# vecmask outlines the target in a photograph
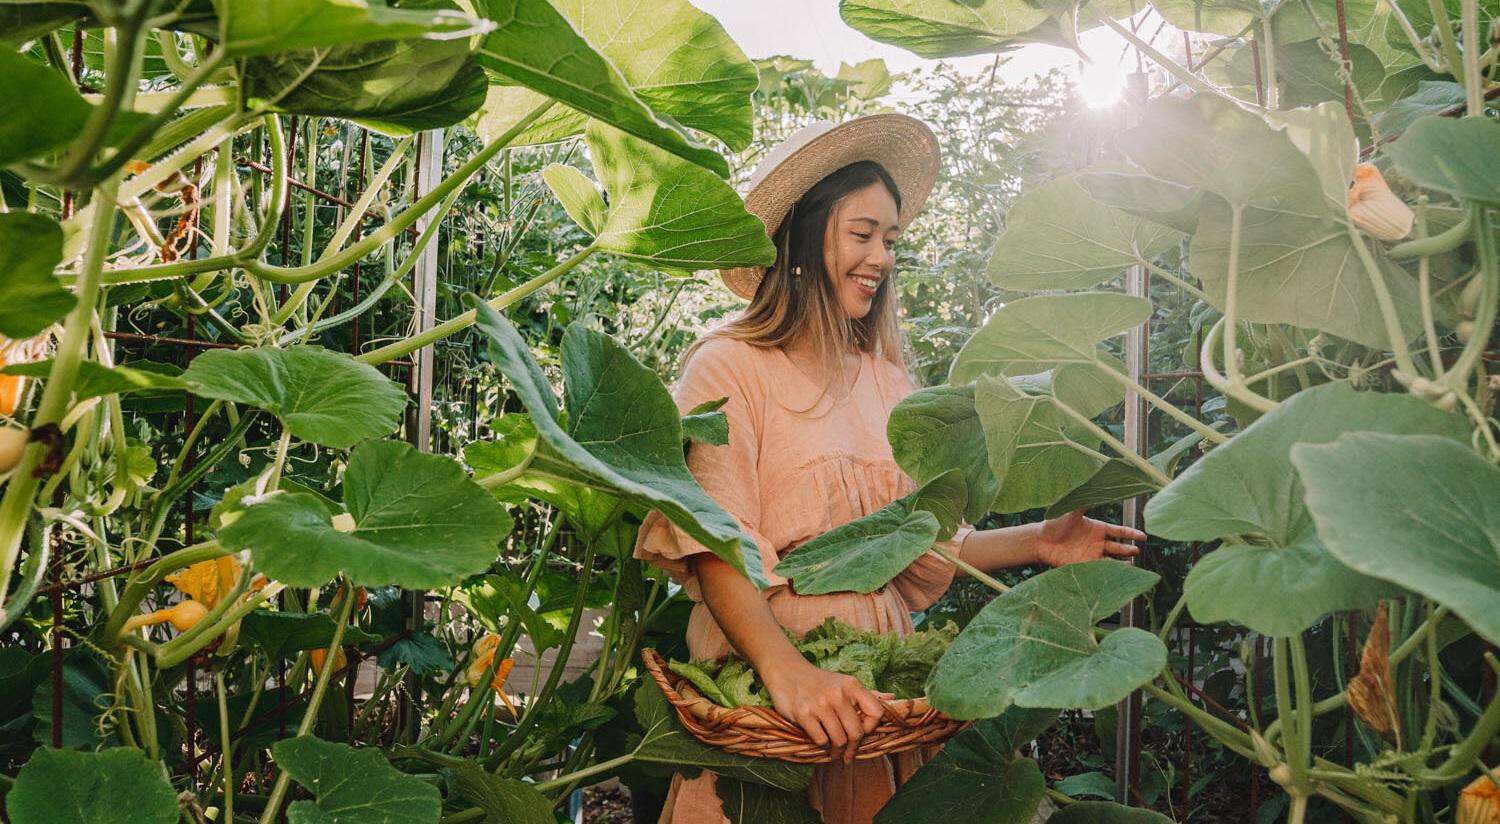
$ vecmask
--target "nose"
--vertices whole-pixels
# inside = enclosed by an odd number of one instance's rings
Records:
[[[867,262],[881,272],[887,274],[893,271],[896,259],[894,250],[885,246],[882,244],[868,256]]]

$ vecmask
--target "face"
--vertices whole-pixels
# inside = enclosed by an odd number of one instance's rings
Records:
[[[878,182],[849,194],[835,206],[831,212],[824,244],[824,264],[840,306],[847,317],[857,319],[865,317],[870,311],[878,288],[893,273],[895,262],[894,243],[900,232],[896,202],[885,186]]]

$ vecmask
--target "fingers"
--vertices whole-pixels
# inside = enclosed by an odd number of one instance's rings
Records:
[[[1110,524],[1106,526],[1106,534],[1108,537],[1132,541],[1145,541],[1148,537],[1144,532],[1121,525]]]
[[[804,730],[812,741],[819,746],[829,746],[831,737],[826,733],[822,724],[816,715],[808,713],[794,719]]]
[[[861,715],[862,727],[865,734],[873,732],[883,716],[884,709],[880,701],[876,698],[877,694],[860,688],[853,696],[854,705]],[[888,700],[893,700],[895,695],[888,693],[878,693],[879,697]]]
[[[835,708],[838,717],[838,721],[842,726],[846,743],[843,755],[843,760],[848,763],[853,761],[860,741],[866,732],[863,726],[860,715],[856,711],[853,704],[840,702]]]
[[[1138,555],[1141,550],[1133,545],[1110,541],[1104,542],[1104,550],[1107,555],[1118,557],[1132,557]]]

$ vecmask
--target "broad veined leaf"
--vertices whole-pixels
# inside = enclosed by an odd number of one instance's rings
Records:
[[[982,720],[944,745],[942,751],[905,782],[876,816],[876,824],[903,824],[916,821],[961,821],[976,824],[1012,824],[1031,821],[1045,792],[1046,783],[1035,760],[1017,757],[1016,751],[1056,721],[1056,711],[1012,707],[999,717]]]
[[[1107,801],[1085,801],[1067,805],[1048,819],[1048,824],[1174,824],[1172,819],[1151,810],[1130,807]]]
[[[729,430],[727,417],[721,410],[729,399],[725,397],[699,404],[682,417],[682,421],[685,440],[713,445],[726,445],[729,441]]]
[[[667,701],[654,684],[646,683],[636,689],[634,700],[634,716],[642,731],[639,736],[632,735],[629,741],[634,760],[665,765],[689,772],[699,769],[706,769],[720,776],[757,783],[785,791],[800,791],[806,788],[812,777],[812,767],[778,760],[737,755],[718,748],[702,744],[680,725]]]
[[[240,637],[258,648],[273,660],[302,651],[329,647],[336,628],[335,621],[325,613],[277,612],[261,609],[252,612],[241,621]],[[380,636],[367,633],[358,626],[350,625],[345,628],[341,643],[347,646],[381,641]]]
[[[311,494],[281,492],[250,500],[242,513],[219,531],[220,541],[234,549],[249,549],[258,570],[293,587],[321,586],[341,573],[358,585],[376,586],[390,584],[411,588],[442,588],[483,570],[495,559],[497,542],[512,530],[512,520],[486,490],[472,482],[459,464],[446,456],[422,453],[397,440],[364,443],[352,452],[344,477],[344,502],[355,523],[353,531],[339,531],[323,504]]]
[[[1007,303],[995,312],[988,322],[961,349],[950,370],[949,383],[966,383],[981,375],[1027,375],[1043,372],[1063,364],[1076,363],[1096,364],[1100,361],[1096,344],[1143,323],[1150,317],[1152,305],[1144,298],[1108,293],[1083,293],[1079,294],[1035,296]]]
[[[35,750],[16,776],[5,799],[9,820],[15,824],[113,824],[120,821],[121,811],[128,810],[131,824],[172,824],[179,820],[177,793],[167,781],[162,764],[146,758],[141,750],[119,747],[96,752],[61,750],[43,747]]]
[[[436,821],[441,814],[442,799],[437,788],[420,779],[401,772],[392,767],[379,749],[353,747],[308,736],[280,740],[271,748],[276,765],[316,797],[316,801],[296,801],[288,809],[289,820],[298,821],[299,813],[308,821],[325,821],[348,824],[376,821],[411,823]]]
[[[1395,134],[1402,133],[1420,118],[1437,115],[1465,102],[1465,93],[1461,84],[1452,81],[1424,80],[1418,82],[1415,92],[1392,103],[1374,119],[1375,125],[1383,134]],[[1385,86],[1391,86],[1389,80]]]
[[[553,163],[542,170],[543,180],[571,218],[588,234],[595,236],[599,234],[605,223],[607,207],[602,196],[592,181],[576,168],[562,164]]]
[[[456,665],[452,656],[440,640],[430,634],[418,633],[398,638],[378,653],[376,662],[383,670],[390,671],[399,666],[406,666],[413,675],[430,676],[452,672]]]
[[[1063,410],[1058,401],[1065,396],[1068,374],[1090,373],[1091,367],[1072,364],[1057,369],[1055,395],[1031,393],[1022,388],[1027,382],[981,377],[976,385],[976,408],[984,428],[991,471],[999,482],[999,493],[992,507],[996,512],[1007,513],[1050,505],[1100,471],[1108,460],[1098,452],[1099,439]],[[1080,413],[1089,418],[1098,411]]]
[[[841,63],[835,79],[848,83],[848,94],[859,100],[873,101],[885,95],[892,88],[893,79],[884,60],[880,58],[874,58],[854,64]]]
[[[1216,34],[1228,37],[1238,36],[1249,26],[1259,20],[1263,12],[1260,3],[1255,0],[1154,0],[1152,7],[1162,18],[1181,29]]]
[[[0,48],[0,167],[41,157],[62,148],[78,137],[94,109],[61,73],[8,48]],[[112,145],[145,121],[146,115],[134,112],[120,112],[108,134],[106,142]]]
[[[931,513],[924,511],[908,512],[899,500],[872,514],[826,532],[794,550],[775,567],[775,574],[793,580],[796,589],[800,594],[814,595],[840,591],[873,592],[886,584],[919,556],[928,550],[937,539],[938,521]]]
[[[1092,198],[1073,177],[1061,177],[1022,195],[1006,215],[1006,230],[997,241],[988,265],[989,278],[1001,287],[1025,291],[1089,288],[1114,278],[1130,265],[1141,263],[1178,244],[1183,234],[1114,209]]]
[[[962,473],[967,493],[963,519],[975,523],[988,512],[999,490],[998,482],[990,470],[982,423],[975,408],[975,390],[972,383],[958,386],[947,385],[921,389],[907,396],[892,411],[888,420],[887,434],[896,462],[916,481],[923,484],[951,470]]]
[[[213,0],[220,22],[219,43],[237,58],[297,50],[344,46],[375,41],[416,38],[461,39],[494,28],[489,22],[471,17],[457,10],[396,8],[366,0]]]
[[[736,152],[748,146],[752,136],[750,96],[757,87],[757,71],[717,19],[683,0],[658,0],[649,4],[593,0],[556,0],[556,8],[618,69],[638,97],[653,110],[686,127],[713,135]]]
[[[563,616],[561,623],[551,620],[531,607],[528,597],[530,593],[522,580],[512,573],[487,575],[466,581],[454,590],[454,598],[471,611],[489,631],[499,633],[512,621],[519,621],[538,652],[558,646],[566,639],[565,628],[569,617]]]
[[[741,197],[724,181],[696,166],[597,121],[588,127],[587,140],[597,173],[611,197],[608,215],[594,243],[598,248],[626,257],[675,268],[692,269],[769,265],[776,254],[762,222],[746,210]]]
[[[1342,214],[1347,208],[1348,193],[1358,157],[1356,137],[1345,109],[1338,103],[1322,103],[1321,105],[1267,112],[1265,117],[1272,126],[1282,131],[1311,164],[1322,187],[1326,205],[1336,214]]]
[[[1282,44],[1294,46],[1318,39],[1328,32],[1338,32],[1340,24],[1339,18],[1341,11],[1351,48],[1363,44],[1369,44],[1375,37],[1372,29],[1376,24],[1377,6],[1387,19],[1390,13],[1384,9],[1385,4],[1374,0],[1311,0],[1306,3],[1301,2],[1281,3],[1276,6],[1271,20],[1273,33],[1277,43],[1278,74],[1281,63]],[[1355,83],[1360,83],[1361,62],[1355,57],[1354,68]],[[1381,48],[1380,60],[1390,56],[1389,50]],[[1377,64],[1374,70],[1383,75],[1383,65]]]
[[[944,541],[951,539],[964,519],[963,509],[967,498],[967,486],[961,471],[950,470],[928,481],[901,500],[909,512],[924,511],[932,514],[938,522],[937,540]]]
[[[823,819],[808,803],[806,792],[780,790],[756,783],[720,777],[715,781],[715,790],[721,801],[721,808],[725,816],[734,824],[820,824]]]
[[[94,361],[85,360],[80,362],[72,396],[78,401],[105,395],[138,392],[186,389],[186,384],[174,374],[180,371],[176,366],[148,361],[140,361],[108,368]],[[52,359],[26,363],[12,364],[0,370],[0,374],[45,378],[50,374]]]
[[[75,296],[60,284],[52,272],[62,258],[63,234],[59,224],[46,216],[22,212],[0,213],[0,272],[4,272],[4,279],[0,283],[0,334],[18,340],[35,336],[67,314],[76,304]],[[6,155],[4,145],[8,126],[0,125],[0,166]],[[0,104],[0,123],[8,123],[4,102]],[[0,57],[0,76],[9,70]]]
[[[1157,178],[1127,161],[1111,160],[1093,164],[1073,177],[1080,187],[1098,202],[1184,233],[1191,233],[1196,229],[1198,207],[1202,194],[1199,190]]]
[[[1341,113],[1345,85],[1339,74],[1338,54],[1330,56],[1316,39],[1306,41],[1278,44],[1275,57],[1281,105],[1289,109],[1317,104],[1326,101],[1338,101]],[[1385,67],[1374,51],[1362,45],[1350,43],[1349,52],[1356,92],[1364,97],[1373,97],[1385,76]],[[1242,47],[1234,53],[1227,66],[1228,74],[1236,84],[1253,88],[1256,81],[1255,50]]]
[[[477,53],[481,65],[521,85],[625,131],[689,161],[725,176],[728,172],[727,162],[716,152],[700,144],[656,115],[637,95],[619,69],[597,50],[575,29],[572,23],[546,0],[485,0],[482,12],[499,26],[482,40]]]
[[[1328,384],[1297,393],[1229,441],[1206,454],[1149,501],[1144,512],[1151,533],[1174,540],[1203,541],[1238,535],[1258,536],[1257,546],[1225,545],[1199,562],[1184,584],[1190,611],[1199,621],[1234,620],[1266,634],[1289,635],[1307,627],[1331,610],[1363,608],[1389,589],[1336,561],[1319,542],[1310,514],[1303,503],[1303,487],[1289,459],[1294,443],[1327,443],[1350,431],[1434,434],[1465,442],[1468,432],[1461,419],[1410,396],[1355,391],[1341,384]],[[1289,591],[1303,597],[1267,599],[1257,593]]]
[[[301,346],[287,349],[261,348],[238,350],[212,350],[197,356],[180,377],[196,395],[255,406],[276,414],[296,438],[343,449],[366,439],[383,436],[396,430],[407,401],[406,392],[372,366],[355,361],[351,356],[314,347]]]
[[[463,120],[484,104],[489,85],[485,74],[472,57],[466,39],[405,39],[336,46],[332,48],[283,52],[242,62],[240,72],[246,96],[251,101],[275,101],[272,110],[297,114],[350,118],[389,134],[409,134],[419,130],[445,127]],[[450,3],[402,3],[404,10],[454,8]]]
[[[1337,558],[1360,572],[1403,586],[1446,606],[1492,643],[1500,640],[1500,502],[1500,470],[1474,453],[1463,443],[1439,436],[1351,432],[1330,443],[1294,445],[1290,456],[1306,487],[1306,501],[1322,541]]]
[[[487,142],[492,142],[511,130],[526,116],[548,102],[550,98],[527,87],[506,82],[497,82],[490,85],[484,102],[476,118],[472,122],[472,128]],[[507,145],[512,147],[559,142],[581,134],[587,121],[577,111],[564,106],[554,105],[512,136]]]
[[[931,673],[927,694],[935,707],[957,718],[992,718],[1011,706],[1096,709],[1116,702],[1157,675],[1166,662],[1166,649],[1154,634],[1135,628],[1120,629],[1095,642],[1093,625],[1154,586],[1160,577],[1154,573],[1108,559],[1057,567],[1028,580],[989,603],[963,631]]]
[[[16,45],[26,42],[90,13],[87,4],[80,2],[31,2],[27,0],[0,2],[0,42]]]
[[[1470,117],[1455,119],[1434,117],[1419,120],[1385,149],[1395,166],[1408,178],[1419,185],[1467,200],[1493,204],[1500,203],[1500,125],[1488,119]]]
[[[552,809],[553,803],[531,785],[517,780],[502,778],[483,769],[474,762],[467,761],[454,770],[454,786],[458,794],[485,810],[484,824],[557,824]]]
[[[1078,509],[1086,509],[1154,493],[1161,488],[1157,482],[1129,461],[1114,457],[1101,466],[1098,472],[1051,505],[1045,513],[1045,518],[1054,518]]]
[[[845,22],[874,40],[895,45],[927,58],[952,57],[1000,50],[1049,19],[1047,12],[1038,7],[1019,0],[978,0],[974,2],[950,2],[927,0],[840,0],[840,14]]]
[[[657,375],[640,364],[612,339],[576,324],[568,328],[563,342],[563,367],[569,404],[568,430],[560,424],[556,399],[526,344],[508,320],[482,302],[471,300],[478,313],[477,327],[489,338],[491,356],[529,411],[538,436],[537,452],[527,473],[590,487],[658,511],[763,588],[766,584],[756,545],[740,531],[738,523],[705,493],[689,473],[684,460],[679,410]]]

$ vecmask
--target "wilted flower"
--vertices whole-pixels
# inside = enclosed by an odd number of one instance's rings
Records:
[[[1500,784],[1500,768],[1478,777],[1461,792],[1455,824],[1500,824]]]
[[[1395,241],[1404,238],[1410,233],[1414,220],[1414,213],[1388,186],[1378,168],[1371,163],[1360,163],[1354,167],[1354,181],[1348,193],[1348,212],[1351,222],[1364,233],[1383,241]]]

